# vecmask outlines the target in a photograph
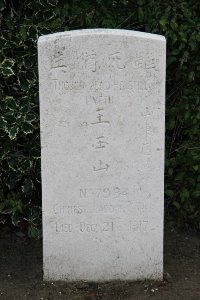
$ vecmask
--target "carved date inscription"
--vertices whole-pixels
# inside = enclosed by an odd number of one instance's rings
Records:
[[[74,232],[87,233],[101,233],[112,232],[116,231],[127,232],[129,231],[137,233],[138,232],[147,232],[150,230],[154,230],[154,228],[148,228],[148,220],[134,220],[122,222],[122,220],[116,221],[116,222],[112,220],[110,221],[100,222],[80,221],[80,222],[73,225],[70,223],[62,223],[56,222],[55,227],[56,234],[57,233],[70,233]]]
[[[113,231],[114,226],[113,223],[114,222],[105,222],[101,224],[95,223],[81,222],[80,225],[80,231],[83,232],[100,232]]]

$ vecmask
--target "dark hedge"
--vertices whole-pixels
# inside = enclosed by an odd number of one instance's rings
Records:
[[[195,0],[184,1],[180,0],[133,0],[125,1],[97,0],[70,1],[46,0],[27,1],[13,0],[0,0],[0,73],[1,77],[0,86],[1,107],[0,126],[0,175],[0,223],[11,222],[15,225],[28,224],[29,236],[37,236],[37,227],[41,221],[41,191],[40,168],[40,151],[38,81],[37,56],[37,40],[40,35],[61,31],[88,28],[120,28],[162,34],[167,38],[166,129],[165,205],[166,209],[166,218],[172,226],[190,227],[196,230],[200,229],[200,91],[199,81],[200,73],[200,8],[199,1]]]

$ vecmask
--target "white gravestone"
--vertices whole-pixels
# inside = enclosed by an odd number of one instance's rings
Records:
[[[163,215],[164,181],[164,127],[165,105],[165,66],[166,44],[164,36],[124,30],[96,29],[58,33],[40,37],[38,43],[39,63],[42,169],[43,229],[44,280],[89,280],[94,281],[115,280],[162,279],[163,271]]]

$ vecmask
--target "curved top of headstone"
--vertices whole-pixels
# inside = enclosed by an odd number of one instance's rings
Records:
[[[57,38],[74,37],[86,35],[111,35],[135,37],[149,39],[155,40],[166,41],[165,37],[161,35],[148,33],[138,31],[119,29],[109,29],[99,28],[97,29],[85,29],[68,31],[55,33],[42,36],[39,37],[39,42],[45,40],[47,40]]]

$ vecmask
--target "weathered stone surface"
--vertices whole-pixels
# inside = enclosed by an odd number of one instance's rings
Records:
[[[44,260],[44,280],[87,280],[98,281],[118,279],[125,280],[132,280],[150,278],[161,279],[163,275],[163,209],[164,187],[164,126],[165,104],[165,37],[133,31],[97,29],[58,33],[40,37],[38,42],[39,62],[42,168],[43,228]]]

